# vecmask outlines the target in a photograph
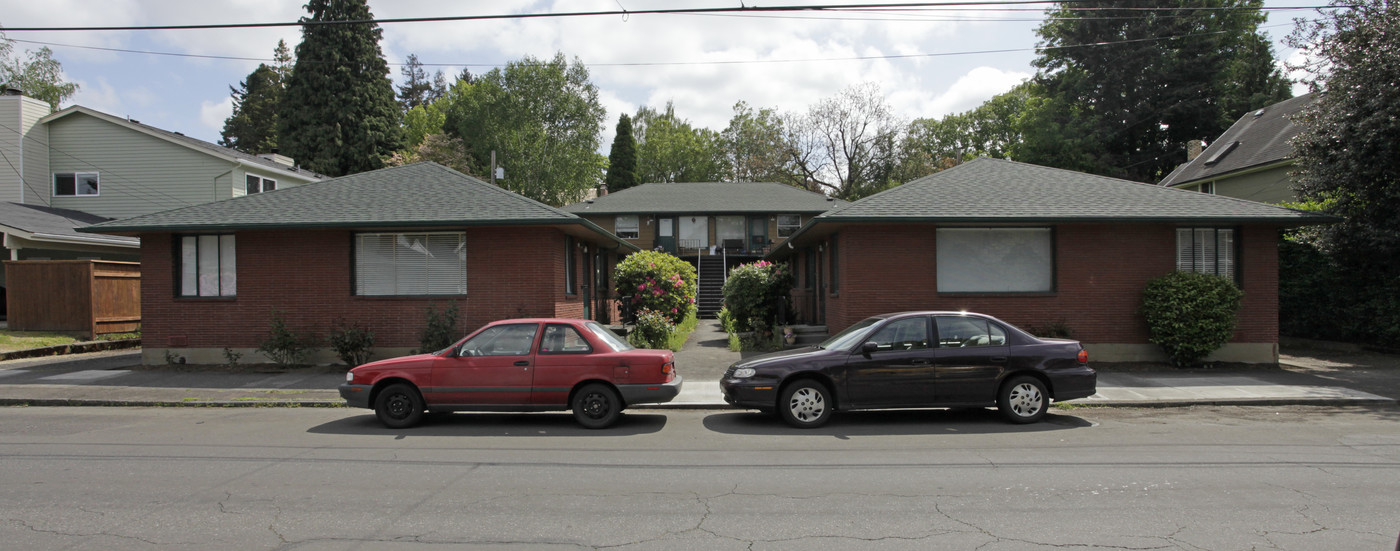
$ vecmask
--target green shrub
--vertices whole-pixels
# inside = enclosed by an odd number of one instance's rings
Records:
[[[236,366],[243,355],[244,354],[233,351],[230,347],[225,347],[222,352],[228,366]]]
[[[1178,271],[1149,281],[1145,290],[1141,313],[1145,316],[1149,331],[1149,341],[1161,347],[1174,365],[1181,366],[1195,364],[1229,341],[1233,333],[1243,294],[1230,279],[1220,276]]]
[[[733,319],[727,307],[722,307],[717,314],[717,319],[722,329],[727,333],[734,333],[733,326]]]
[[[670,342],[671,336],[675,329],[669,318],[661,313],[651,310],[642,310],[636,314],[636,321],[634,329],[628,333],[627,339],[630,344],[639,348],[656,349],[667,349]]]
[[[665,315],[671,324],[680,323],[694,305],[698,290],[698,279],[694,266],[685,261],[666,253],[657,251],[641,251],[628,256],[617,265],[614,276],[616,294],[629,302],[625,306],[636,319],[644,309]]]
[[[347,365],[352,367],[364,364],[369,360],[374,343],[374,336],[373,332],[357,324],[348,324],[344,319],[338,319],[330,333],[328,339],[330,345],[335,351],[339,359]]]
[[[258,350],[278,365],[285,366],[303,365],[305,357],[311,347],[315,345],[316,339],[312,335],[298,333],[287,327],[281,311],[274,310],[271,321],[269,337],[259,345]]]
[[[426,326],[420,334],[420,353],[430,353],[442,350],[452,345],[459,335],[457,328],[457,324],[459,312],[456,304],[453,304],[439,311],[431,305],[427,307],[426,316]]]
[[[723,287],[724,305],[729,320],[725,331],[734,332],[770,332],[776,323],[779,309],[788,305],[794,280],[790,270],[784,265],[761,261],[739,266],[731,270]]]

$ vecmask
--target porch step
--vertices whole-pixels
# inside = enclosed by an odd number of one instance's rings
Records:
[[[705,257],[700,260],[697,303],[697,309],[700,317],[713,318],[723,306],[723,287],[725,275],[725,267],[723,261],[716,257]]]

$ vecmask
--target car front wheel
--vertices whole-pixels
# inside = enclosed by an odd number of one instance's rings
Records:
[[[822,426],[828,422],[832,414],[834,405],[828,387],[817,381],[808,379],[794,382],[784,387],[777,408],[782,418],[790,425],[800,428],[814,428]]]
[[[583,426],[590,429],[601,429],[610,426],[620,417],[623,406],[620,397],[617,392],[607,385],[594,383],[581,388],[574,396],[572,408],[575,419]]]
[[[1045,416],[1049,405],[1049,399],[1047,391],[1044,385],[1038,378],[1022,376],[1012,379],[1002,386],[997,401],[999,409],[1011,423],[1024,424],[1037,422]]]
[[[387,427],[397,429],[412,427],[420,422],[424,415],[425,407],[423,399],[416,388],[408,384],[399,383],[388,386],[380,392],[375,401],[375,413],[379,420]]]

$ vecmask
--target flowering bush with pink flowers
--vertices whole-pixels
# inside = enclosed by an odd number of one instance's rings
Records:
[[[664,315],[674,324],[681,323],[695,306],[695,299],[698,293],[698,279],[695,268],[687,262],[669,254],[657,251],[641,251],[628,256],[617,265],[614,278],[617,295],[625,302],[623,307],[634,313],[633,318],[625,321],[635,321],[635,313],[648,310]]]

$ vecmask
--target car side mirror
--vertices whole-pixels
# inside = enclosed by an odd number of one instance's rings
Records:
[[[861,347],[861,352],[865,357],[869,357],[872,353],[878,351],[879,347],[878,343],[868,341],[863,343]]]

